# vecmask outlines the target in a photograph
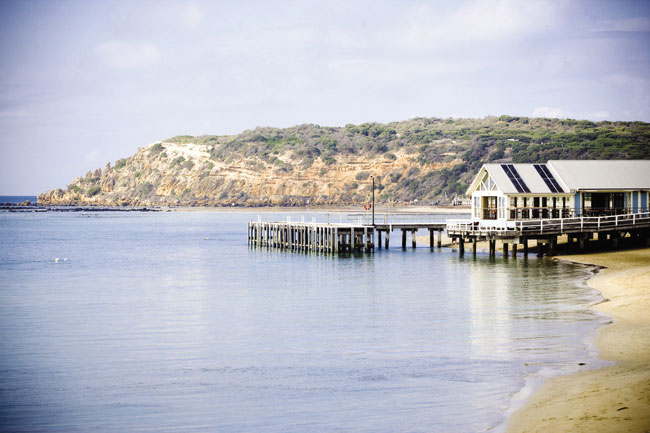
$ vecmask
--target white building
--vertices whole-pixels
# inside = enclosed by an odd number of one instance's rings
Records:
[[[600,160],[596,161],[550,161],[545,164],[484,164],[465,194],[472,197],[472,220],[477,221],[489,220],[493,222],[554,218],[565,218],[577,216],[592,216],[639,213],[648,211],[650,184],[650,160],[619,161],[615,160]]]

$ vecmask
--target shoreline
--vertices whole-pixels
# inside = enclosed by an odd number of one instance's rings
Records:
[[[221,206],[217,207],[207,206],[111,206],[89,205],[58,205],[42,204],[0,203],[0,210],[19,212],[73,212],[77,211],[98,212],[108,212],[112,211],[121,212],[129,211],[160,212],[224,212],[247,213],[297,213],[301,212],[320,213],[351,213],[355,214],[370,213],[361,206],[343,205],[295,206]],[[470,214],[470,208],[462,206],[385,206],[376,208],[375,214],[394,213],[401,213],[405,214],[416,213],[459,214]]]
[[[507,433],[538,432],[650,432],[650,247],[588,254],[558,256],[558,259],[578,264],[594,266],[599,271],[587,281],[587,285],[601,294],[604,300],[591,308],[612,317],[611,323],[598,329],[595,336],[595,346],[601,359],[615,362],[610,366],[547,379],[508,420]]]

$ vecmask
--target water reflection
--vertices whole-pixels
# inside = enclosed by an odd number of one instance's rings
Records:
[[[160,431],[378,431],[483,431],[501,423],[511,395],[523,385],[522,377],[543,367],[562,369],[595,355],[584,342],[600,318],[584,308],[595,300],[592,290],[572,282],[586,276],[586,270],[543,259],[494,260],[484,256],[460,258],[448,250],[381,250],[371,255],[333,256],[251,248],[246,245],[246,222],[256,214],[196,213],[104,215],[86,219],[75,215],[0,215],[0,318],[0,418],[7,430],[111,431],[156,429]],[[55,265],[51,257],[69,257],[66,266]]]

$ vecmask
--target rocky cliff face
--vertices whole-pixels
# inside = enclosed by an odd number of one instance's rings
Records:
[[[474,174],[484,162],[545,162],[550,159],[650,159],[650,125],[642,122],[598,122],[501,116],[481,119],[431,119],[421,118],[386,124],[369,123],[338,128],[302,124],[291,128],[258,128],[233,136],[179,136],[140,148],[133,156],[106,165],[72,181],[66,188],[46,192],[38,197],[39,204],[52,205],[150,206],[164,205],[203,206],[233,206],[360,204],[368,200],[371,193],[371,177],[375,178],[377,203],[448,203],[455,197],[462,197]]]
[[[285,206],[315,204],[358,204],[369,199],[371,192],[371,175],[375,177],[377,202],[391,195],[391,189],[397,184],[392,179],[430,173],[463,163],[459,159],[428,164],[423,168],[414,155],[397,152],[389,157],[382,155],[361,158],[357,155],[339,155],[334,162],[316,159],[306,168],[295,163],[290,152],[278,153],[272,163],[255,156],[220,161],[211,156],[212,147],[187,140],[171,142],[163,141],[141,148],[131,157],[117,161],[113,167],[108,163],[104,169],[98,169],[76,179],[65,189],[52,190],[38,196],[38,204],[63,205],[137,206],[173,205],[194,206],[229,206],[236,205],[257,206],[276,205]]]

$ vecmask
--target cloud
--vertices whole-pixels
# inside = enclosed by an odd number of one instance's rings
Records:
[[[405,18],[411,22],[410,28],[404,37],[407,42],[418,45],[423,42],[430,43],[436,43],[446,45],[473,42],[481,44],[520,38],[533,34],[548,31],[556,25],[558,15],[558,4],[542,0],[532,0],[524,2],[513,0],[475,0],[463,4],[450,13],[440,12],[427,5],[416,8]]]
[[[95,51],[100,61],[109,68],[123,71],[141,69],[150,66],[159,60],[161,56],[159,49],[151,43],[143,42],[131,42],[116,40],[112,40],[96,45]]]
[[[189,2],[180,11],[179,17],[181,22],[188,28],[194,28],[198,27],[203,23],[205,16],[205,12],[200,6],[193,2]]]

